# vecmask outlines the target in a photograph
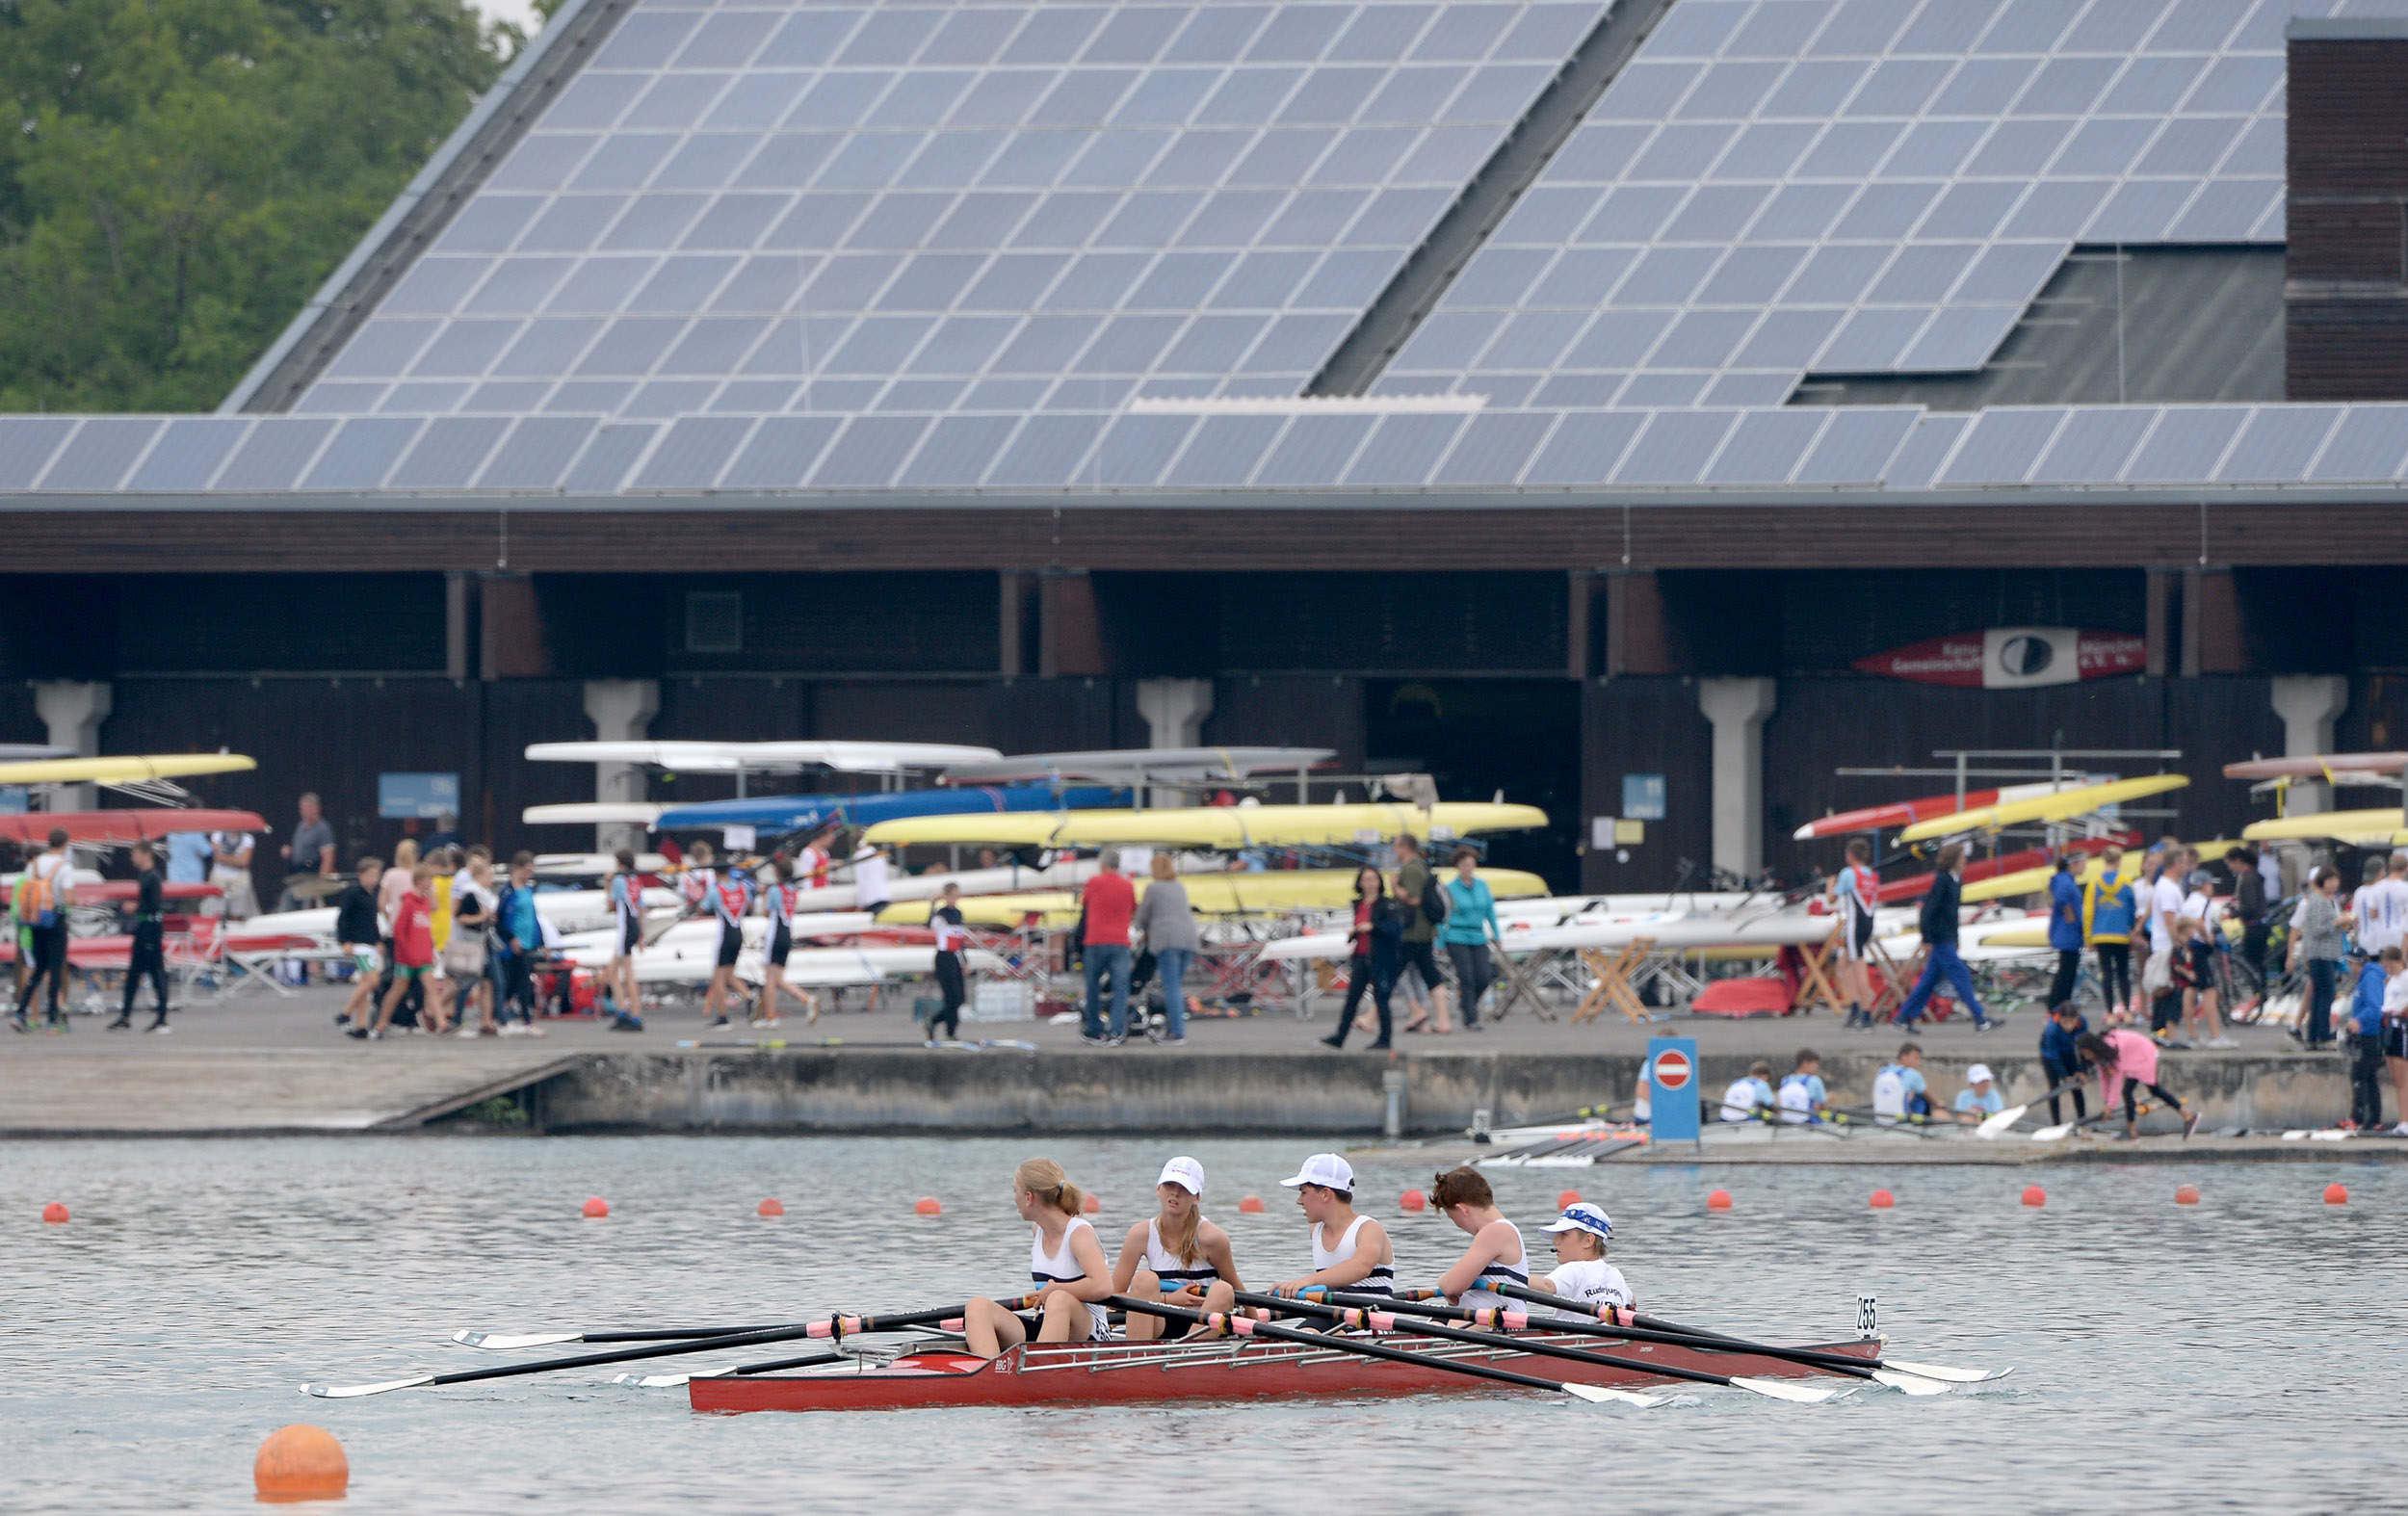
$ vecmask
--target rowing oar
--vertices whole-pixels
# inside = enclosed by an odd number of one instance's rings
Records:
[[[568,1344],[624,1344],[699,1339],[784,1329],[803,1323],[785,1322],[740,1326],[639,1328],[513,1335],[462,1330],[455,1333],[451,1340],[458,1345],[491,1351],[509,1351]]]
[[[2087,1116],[2079,1117],[2074,1121],[2037,1129],[2031,1134],[2034,1141],[2054,1141],[2061,1139],[2076,1131],[2115,1118],[2119,1113],[2110,1108]],[[2136,1114],[2144,1114],[2155,1108],[2153,1103],[2143,1102],[2136,1107]]]
[[[1443,1340],[1505,1349],[1628,1371],[1648,1377],[1661,1377],[1745,1390],[1762,1396],[1804,1403],[1818,1403],[1852,1393],[1853,1387],[1819,1387],[1789,1384],[1778,1380],[1730,1375],[1607,1354],[1495,1333],[1460,1328],[1416,1318],[1435,1314],[1429,1308],[1406,1306],[1375,1296],[1338,1294],[1333,1300],[1362,1303],[1326,1304],[1240,1294],[1240,1303],[1282,1305],[1320,1314],[1342,1324],[1382,1331],[1398,1330]]]
[[[838,1350],[712,1370],[708,1369],[676,1374],[643,1375],[625,1373],[614,1376],[610,1383],[630,1385],[641,1388],[671,1388],[683,1386],[695,1377],[710,1378],[747,1375],[850,1361],[854,1356]]]
[[[1860,1117],[1869,1119],[1881,1131],[1904,1132],[1921,1137],[1935,1138],[1942,1136],[1929,1117],[1900,1116],[1884,1117],[1871,1108],[1828,1107],[1843,1118]]]
[[[793,1326],[679,1341],[670,1346],[634,1347],[597,1353],[353,1386],[308,1383],[301,1386],[305,1394],[324,1398],[354,1398],[409,1388],[437,1386],[516,1376],[808,1338],[836,1338],[943,1321],[965,1314],[966,1304],[922,1312],[877,1317],[842,1317]]]
[[[2004,1109],[1983,1119],[1976,1128],[1976,1136],[1986,1139],[1994,1139],[2038,1104],[2060,1097],[2085,1082],[2079,1076],[2074,1079],[2061,1083],[2031,1102]]]
[[[1316,1331],[1295,1329],[1235,1314],[1197,1312],[1134,1297],[1114,1295],[1111,1301],[1127,1311],[1225,1331],[1240,1337],[1262,1338],[1422,1367],[1527,1388],[1569,1395],[1590,1403],[1614,1402],[1647,1409],[1668,1403],[1667,1398],[1516,1372]],[[1296,1303],[1278,1299],[1281,1309],[1290,1309]]]
[[[1922,1379],[1954,1383],[1977,1383],[2002,1377],[2012,1370],[1974,1370],[1893,1360],[1883,1356],[1868,1360],[1808,1348],[1795,1348],[1767,1345],[1674,1323],[1617,1307],[1607,1308],[1502,1282],[1493,1282],[1490,1287],[1504,1294],[1610,1320],[1617,1335],[1647,1336],[1647,1340],[1691,1345],[1722,1351],[1741,1352],[1841,1370],[1886,1370]]]

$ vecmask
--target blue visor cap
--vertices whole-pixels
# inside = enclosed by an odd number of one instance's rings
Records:
[[[1557,1221],[1544,1228],[1548,1233],[1559,1233],[1578,1230],[1588,1233],[1602,1240],[1610,1239],[1611,1222],[1602,1208],[1583,1201],[1566,1208]]]

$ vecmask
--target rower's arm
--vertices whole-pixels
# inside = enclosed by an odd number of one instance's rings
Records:
[[[1112,1270],[1113,1292],[1125,1294],[1131,1289],[1137,1272],[1141,1264],[1145,1246],[1145,1224],[1140,1222],[1132,1226],[1126,1237],[1117,1262]]]
[[[1090,1303],[1101,1302],[1118,1291],[1098,1238],[1091,1227],[1079,1229],[1071,1238],[1072,1258],[1081,1267],[1083,1277],[1070,1283],[1051,1287],[1068,1292],[1078,1299]]]
[[[1219,1278],[1229,1284],[1232,1290],[1242,1292],[1245,1290],[1236,1268],[1229,1237],[1224,1230],[1207,1223],[1201,1237],[1203,1255],[1216,1270]]]
[[[1357,1244],[1353,1253],[1327,1268],[1275,1287],[1278,1292],[1292,1294],[1301,1289],[1318,1286],[1340,1290],[1358,1284],[1370,1277],[1387,1247],[1386,1235],[1378,1222],[1369,1219],[1357,1234]]]
[[[1560,1294],[1554,1285],[1551,1274],[1531,1271],[1528,1287],[1532,1291],[1554,1295]]]
[[[1485,1267],[1500,1256],[1505,1236],[1501,1223],[1491,1223],[1482,1228],[1458,1262],[1442,1276],[1437,1287],[1440,1294],[1452,1300],[1473,1288]]]

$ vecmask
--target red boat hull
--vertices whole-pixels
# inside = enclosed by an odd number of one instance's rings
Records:
[[[1333,1398],[1513,1390],[1510,1386],[1451,1371],[1281,1343],[1222,1341],[1206,1344],[1120,1343],[1017,1348],[989,1363],[950,1346],[921,1349],[885,1365],[849,1366],[803,1374],[694,1378],[689,1384],[691,1404],[699,1412],[820,1411],[951,1406],[1122,1403],[1308,1397]],[[1457,1361],[1584,1384],[1689,1386],[1648,1373],[1502,1349],[1478,1348],[1402,1334],[1381,1337],[1381,1344]],[[1730,1375],[1808,1377],[1817,1371],[1783,1360],[1595,1338],[1532,1335],[1534,1340]],[[1871,1360],[1880,1352],[1879,1341],[1818,1345],[1816,1350]]]

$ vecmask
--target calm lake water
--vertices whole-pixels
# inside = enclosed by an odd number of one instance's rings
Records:
[[[2049,1172],[1917,1169],[1502,1171],[1500,1200],[1527,1232],[1569,1184],[1613,1213],[1616,1260],[1657,1315],[1799,1342],[1853,1336],[1857,1293],[1874,1293],[1900,1357],[2017,1368],[1982,1389],[1914,1400],[1882,1389],[1814,1408],[1714,1390],[1650,1413],[1596,1408],[1509,1393],[1341,1403],[698,1417],[680,1392],[609,1386],[611,1369],[329,1403],[298,1394],[302,1379],[362,1382],[501,1361],[448,1345],[452,1331],[748,1322],[942,1303],[1020,1287],[1028,1239],[1004,1191],[1018,1158],[1049,1152],[1105,1199],[1108,1246],[1144,1206],[1166,1144],[1140,1142],[649,1137],[22,1143],[0,1148],[0,1510],[251,1510],[250,1459],[264,1434],[288,1421],[314,1421],[343,1439],[353,1469],[348,1511],[750,1511],[1156,1509],[1430,1512],[1519,1506],[1549,1511],[2382,1511],[2408,1507],[2400,1371],[2408,1359],[2408,1169],[2366,1164],[2152,1165]],[[1191,1146],[1250,1280],[1305,1271],[1303,1230],[1277,1186],[1305,1145],[1245,1140]],[[1402,1279],[1425,1284],[1452,1258],[1459,1236],[1444,1220],[1401,1216],[1394,1200],[1427,1165],[1363,1164],[1363,1201],[1397,1236]],[[2039,1212],[2016,1203],[2035,1176],[2051,1194]],[[75,1213],[65,1228],[36,1219],[53,1198]],[[611,1199],[609,1220],[579,1217],[588,1194]],[[1896,1211],[1866,1208],[1876,1184],[1898,1191]],[[2335,1178],[2353,1192],[2345,1209],[2319,1203]],[[2183,1181],[2206,1191],[2197,1208],[2171,1203]],[[1239,1215],[1243,1193],[1265,1195],[1268,1215]],[[769,1194],[788,1205],[782,1220],[752,1215]],[[910,1214],[924,1193],[945,1203],[938,1219]],[[1729,1214],[1705,1209],[1716,1185],[1737,1198]]]

